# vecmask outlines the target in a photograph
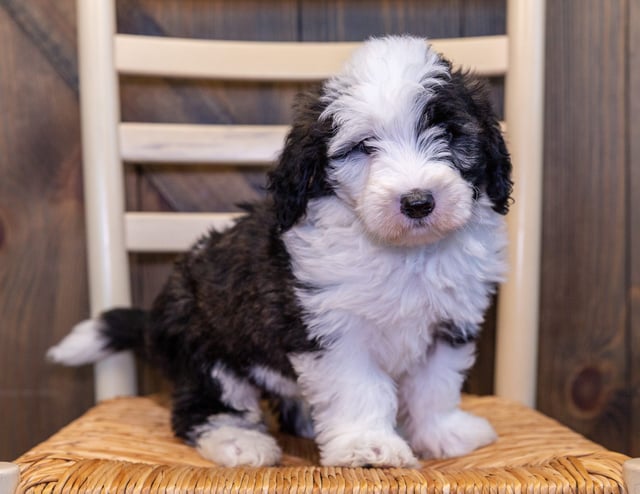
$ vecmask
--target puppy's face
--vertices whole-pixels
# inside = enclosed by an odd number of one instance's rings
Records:
[[[392,37],[368,41],[354,55],[341,74],[326,83],[319,98],[308,102],[299,114],[279,167],[272,175],[271,186],[278,207],[277,181],[295,176],[302,180],[296,193],[302,193],[304,206],[309,198],[331,193],[352,208],[370,236],[383,243],[408,246],[432,243],[461,228],[469,221],[480,198],[487,196],[497,212],[506,214],[511,187],[509,158],[497,122],[481,84],[462,72],[451,72],[450,64],[428,48],[424,40],[406,37]],[[295,165],[299,138],[305,141],[306,156]],[[291,189],[286,194],[291,208]],[[298,124],[304,115],[308,120],[305,124]]]

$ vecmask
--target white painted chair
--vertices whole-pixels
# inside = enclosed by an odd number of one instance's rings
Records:
[[[93,316],[110,307],[130,305],[128,253],[185,250],[193,240],[210,226],[225,227],[234,217],[228,214],[160,213],[124,212],[123,162],[243,163],[270,165],[274,160],[288,130],[283,126],[235,126],[122,123],[119,116],[118,74],[139,74],[168,77],[193,77],[226,80],[319,81],[335,73],[357,44],[351,43],[261,43],[173,39],[115,34],[114,0],[77,0],[79,33],[82,124],[91,303]],[[535,405],[540,254],[544,39],[544,0],[508,0],[507,35],[475,38],[432,40],[433,45],[455,63],[487,76],[506,75],[505,115],[508,145],[515,165],[515,202],[508,217],[510,236],[510,276],[499,293],[495,388],[498,395],[530,406]],[[96,401],[137,393],[133,355],[121,353],[99,362],[95,368]],[[24,480],[23,489],[63,489],[70,477],[57,469],[57,484]],[[13,491],[10,483],[15,477],[15,466],[0,466],[0,494]],[[32,474],[29,452],[19,464]],[[628,485],[636,490],[640,480],[629,478]],[[606,468],[616,470],[617,460]],[[424,479],[415,485],[427,488]],[[442,480],[441,490],[451,485]],[[517,489],[508,482],[505,489]],[[73,489],[83,492],[78,483]]]

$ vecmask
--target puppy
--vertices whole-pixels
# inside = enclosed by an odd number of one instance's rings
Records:
[[[132,348],[163,369],[174,385],[172,425],[176,435],[194,445],[202,455],[221,465],[273,465],[282,455],[276,441],[266,433],[259,402],[264,395],[278,401],[283,429],[316,439],[324,466],[416,466],[418,457],[448,457],[462,455],[493,441],[496,436],[489,422],[458,409],[463,378],[474,361],[474,344],[492,293],[504,274],[505,229],[503,215],[507,213],[512,188],[510,159],[483,85],[467,73],[455,70],[422,39],[393,36],[366,41],[354,54],[341,73],[297,100],[293,125],[276,168],[270,173],[266,201],[248,207],[248,214],[226,233],[210,232],[177,261],[171,277],[150,310],[115,309],[80,324],[48,354],[52,361],[74,365],[92,362],[116,351]]]

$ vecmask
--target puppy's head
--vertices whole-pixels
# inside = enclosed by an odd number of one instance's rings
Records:
[[[341,74],[327,81],[317,94],[307,94],[300,99],[296,108],[294,124],[277,168],[270,175],[269,188],[273,196],[279,223],[282,229],[287,230],[304,214],[309,199],[332,194],[351,208],[370,236],[381,242],[397,245],[420,245],[434,242],[467,224],[477,207],[490,205],[498,213],[507,214],[512,186],[510,158],[483,85],[468,73],[452,70],[451,64],[429,48],[425,40],[404,36],[370,40],[357,50]]]

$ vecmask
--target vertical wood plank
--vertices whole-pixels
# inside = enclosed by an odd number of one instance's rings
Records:
[[[631,395],[630,454],[635,457],[640,456],[640,1],[634,0],[629,2],[628,68],[629,78],[627,112],[629,127],[628,139],[629,147],[629,155],[627,161],[629,184],[628,215],[629,243],[628,247],[630,276],[628,341],[630,372],[629,386]]]
[[[548,2],[545,142],[543,256],[538,404],[540,409],[593,439],[613,449],[627,451],[629,443],[628,431],[630,416],[627,382],[626,319],[626,220],[625,149],[625,43],[626,1],[606,2],[590,0],[583,2]]]
[[[78,106],[74,87],[50,58],[54,52],[71,61],[75,52],[74,40],[66,40],[60,33],[73,31],[73,17],[66,17],[73,0],[64,0],[57,4],[48,19],[40,9],[50,8],[42,2],[13,6],[24,10],[0,9],[0,106],[2,113],[0,128],[0,218],[3,233],[0,248],[0,311],[2,317],[0,336],[0,438],[0,458],[14,458],[84,411],[92,403],[91,368],[67,369],[52,366],[44,361],[45,350],[69,331],[71,326],[88,315],[88,306],[80,160]]]

